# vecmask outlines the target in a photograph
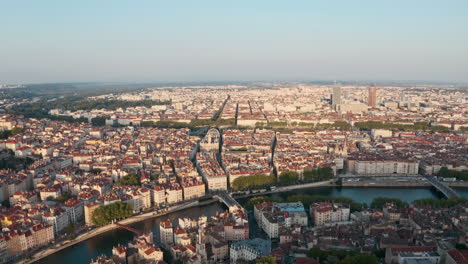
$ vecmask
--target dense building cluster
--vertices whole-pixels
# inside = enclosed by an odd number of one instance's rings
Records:
[[[254,215],[258,225],[265,231],[269,238],[278,238],[281,231],[282,232],[288,232],[286,229],[294,228],[294,226],[308,226],[308,218],[303,206],[302,203],[273,203],[263,202],[265,203],[260,203],[254,206]]]
[[[161,221],[159,227],[161,244],[168,248],[172,256],[177,259],[181,260],[185,263],[214,263],[229,260],[229,242],[244,241],[249,239],[249,225],[247,216],[243,209],[237,209],[219,213],[209,219],[205,215],[197,219],[183,218],[179,218],[176,224],[169,221]]]
[[[223,131],[222,162],[224,168],[229,179],[231,185],[235,179],[242,176],[247,176],[257,174],[264,174],[269,175],[272,171],[272,148],[274,137],[274,132],[269,130],[243,130],[228,129]]]
[[[109,264],[132,263],[142,263],[163,264],[167,264],[163,259],[163,253],[162,249],[156,246],[153,241],[153,236],[152,231],[148,233],[142,233],[135,236],[133,240],[126,246],[119,245],[112,248],[112,256],[108,256],[102,255],[96,259],[91,261],[90,264]]]
[[[454,244],[466,244],[468,225],[468,205],[459,205],[449,208],[433,208],[422,206],[398,207],[393,203],[386,203],[382,208],[362,210],[350,213],[349,204],[326,202],[314,203],[310,205],[310,213],[312,220],[312,225],[307,222],[307,216],[301,203],[278,203],[265,202],[255,205],[254,209],[256,221],[269,237],[277,239],[278,247],[268,254],[280,259],[286,255],[294,255],[316,247],[324,251],[341,250],[372,253],[383,249],[385,256],[385,263],[423,263],[464,263],[466,251],[454,249]],[[251,246],[251,251],[256,249]]]
[[[431,86],[414,89],[395,87],[328,86],[301,84],[257,84],[246,86],[216,86],[160,87],[133,93],[110,94],[87,98],[91,100],[137,101],[148,100],[156,103],[151,106],[70,111],[66,109],[50,109],[49,114],[57,118],[67,116],[87,120],[91,123],[69,122],[30,118],[8,114],[8,107],[24,104],[34,104],[34,100],[5,102],[0,117],[0,166],[0,221],[0,253],[6,261],[15,260],[25,252],[34,250],[63,239],[68,229],[96,225],[92,215],[100,208],[119,203],[129,204],[133,214],[166,208],[223,191],[231,191],[234,182],[252,175],[273,177],[267,184],[274,185],[282,173],[295,172],[299,177],[290,184],[311,181],[311,171],[326,167],[334,174],[363,177],[437,175],[443,168],[461,173],[467,170],[468,117],[466,111],[467,92],[454,89],[439,89]],[[379,248],[394,249],[388,255],[396,258],[410,258],[410,252],[424,252],[432,256],[438,241],[447,239],[446,234],[459,234],[466,230],[466,207],[443,209],[408,208],[403,210],[393,208],[352,214],[348,205],[328,202],[309,205],[314,231],[309,228],[308,216],[302,204],[259,203],[254,208],[256,221],[269,237],[302,249],[317,244],[366,252]],[[215,261],[230,258],[251,260],[265,255],[271,245],[262,241],[249,241],[248,219],[243,210],[220,213],[214,218],[181,224],[161,223],[161,242],[169,247],[172,255],[189,263],[205,260]],[[133,244],[139,253],[129,254],[131,246],[115,248],[114,255],[161,261],[159,253],[152,240],[137,238]],[[95,117],[105,118],[104,126],[92,126]],[[451,252],[446,258],[461,259],[465,255]],[[413,251],[399,250],[402,247],[426,247]],[[255,186],[247,186],[245,192]]]

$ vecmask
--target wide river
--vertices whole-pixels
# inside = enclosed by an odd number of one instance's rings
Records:
[[[120,229],[116,229],[86,240],[40,260],[36,263],[54,263],[77,264],[85,264],[90,262],[90,260],[102,254],[110,255],[113,247],[119,244],[126,245],[133,238],[134,234],[126,230]],[[375,197],[388,197],[399,198],[408,202],[421,198],[440,197],[440,195],[429,188],[381,188],[337,187],[319,187],[272,195],[283,197],[294,194],[304,194],[334,196],[343,196],[351,198],[358,202],[364,202],[369,204]],[[169,215],[147,220],[130,225],[132,227],[145,232],[152,231],[157,241],[159,237],[159,222],[168,219],[175,223],[179,217],[190,217],[194,218],[204,214],[209,217],[225,209],[224,205],[218,203],[214,203],[209,205],[201,207],[189,209],[175,213]],[[461,195],[468,198],[468,189],[456,189]],[[246,200],[241,200],[241,204]]]

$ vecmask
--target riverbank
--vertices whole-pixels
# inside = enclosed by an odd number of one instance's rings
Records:
[[[418,187],[416,188],[432,187],[431,183],[421,178],[408,178],[410,177],[403,178],[385,177],[371,178],[367,177],[363,178],[349,177],[342,177],[342,185],[337,185],[334,180],[323,181],[319,182],[301,184],[297,185],[277,187],[273,190],[264,191],[258,190],[253,190],[246,194],[238,194],[240,195],[233,194],[233,198],[238,199],[249,198],[247,197],[258,196],[304,189],[316,187],[362,187],[396,188],[405,188]],[[468,182],[443,182],[451,187],[462,188],[468,188]]]
[[[121,228],[114,224],[110,224],[105,226],[97,228],[85,233],[80,235],[71,241],[69,240],[53,246],[52,248],[47,248],[38,252],[34,254],[30,260],[22,260],[17,263],[24,264],[30,264],[38,261],[48,256],[58,252],[64,249],[79,243],[96,236],[100,235],[118,228]],[[160,213],[150,212],[144,214],[133,216],[129,218],[119,221],[120,224],[127,225],[154,218],[163,216],[183,210],[195,207],[207,205],[219,201],[215,199],[210,199],[201,202],[199,201],[192,201]]]
[[[28,264],[36,262],[48,256],[58,252],[64,249],[84,241],[91,238],[113,230],[119,228],[119,227],[114,224],[110,224],[108,225],[94,229],[78,236],[72,241],[68,240],[55,245],[51,249],[50,247],[42,250],[34,254],[30,260],[24,260],[17,262],[23,264]],[[205,201],[193,201],[157,214],[154,212],[150,212],[140,215],[133,216],[118,222],[121,224],[128,225],[149,219],[163,216],[186,209],[194,207],[207,205],[216,202],[220,202],[216,199],[210,199]],[[335,186],[334,180],[310,183],[299,185],[287,186],[279,187],[274,190],[263,192],[259,192],[238,196],[232,196],[236,199],[259,195],[269,194],[292,191],[298,189],[303,189],[316,187]]]
[[[376,197],[383,197],[398,198],[409,203],[422,198],[442,198],[442,196],[432,188],[425,187],[419,188],[376,188],[368,187],[362,188],[344,187],[340,187],[336,186],[323,186],[301,189],[297,189],[287,192],[282,192],[266,195],[264,196],[278,197],[287,200],[289,196],[302,195],[340,197],[347,197],[352,199],[357,202],[370,204]],[[36,263],[55,263],[78,264],[88,263],[92,260],[103,254],[108,255],[112,255],[112,248],[117,245],[125,245],[133,239],[134,234],[122,228],[117,228],[99,235],[98,235],[74,245],[42,259]],[[210,217],[227,209],[223,203],[213,202],[204,206],[197,206],[161,217],[157,217],[138,222],[129,226],[143,232],[153,232],[156,244],[160,235],[159,228],[160,221],[170,220],[176,224],[178,218],[187,217],[196,219],[202,215]],[[251,232],[254,236],[263,232],[250,217]],[[245,205],[249,198],[243,199],[236,199],[241,205]],[[468,199],[468,191],[465,194]]]
[[[284,192],[287,192],[295,190],[311,188],[316,187],[325,187],[329,186],[331,187],[336,186],[336,185],[333,180],[328,180],[326,181],[316,182],[312,183],[308,183],[296,185],[278,187],[273,190],[266,191],[260,192],[262,191],[252,191],[251,193],[238,195],[233,194],[233,198],[235,199],[239,199],[246,198],[253,196],[265,195]]]
[[[298,185],[278,187],[274,190],[238,195],[232,195],[236,200],[254,196],[273,195],[281,195],[288,192],[296,192],[300,194],[311,191],[306,189],[312,189],[318,195],[324,195],[353,197],[357,196],[363,199],[363,190],[367,192],[373,192],[369,198],[362,202],[370,202],[374,197],[383,196],[392,196],[381,192],[386,187],[390,189],[395,188],[404,188],[408,187],[421,188],[427,188],[427,190],[410,199],[411,200],[428,197],[435,197],[434,191],[429,191],[430,184],[427,182],[408,182],[386,181],[381,184],[370,184],[364,181],[346,182],[344,179],[342,187],[350,187],[352,189],[341,188],[334,183],[334,180],[325,181]],[[19,263],[33,263],[69,247],[89,239],[103,234],[118,228],[116,225],[113,224],[95,229],[80,235],[72,241],[66,241],[53,246],[53,248],[48,248],[40,251],[33,255],[33,259],[20,261]],[[187,202],[174,208],[169,208],[169,211],[158,213],[150,212],[140,215],[133,216],[119,222],[120,224],[128,225],[146,220],[163,216],[187,209],[212,204],[219,201],[213,198],[202,202],[198,201]],[[449,186],[463,188],[468,187],[468,182],[454,182]],[[327,188],[335,191],[322,193],[322,188]],[[360,189],[353,190],[352,187],[368,187]],[[401,197],[401,189],[400,193],[393,195],[396,197]],[[345,193],[334,193],[337,191],[341,192],[348,191]],[[413,190],[412,194],[417,193]],[[372,187],[378,187],[373,189]]]
[[[468,182],[466,181],[462,182],[450,182],[449,181],[448,186],[458,188],[468,188]]]
[[[367,179],[351,180],[347,180],[343,178],[341,186],[344,187],[374,187],[391,188],[398,187],[396,188],[405,187],[432,187],[432,184],[430,182],[418,179],[416,180],[408,179],[410,180],[379,179]],[[451,187],[460,188],[468,188],[468,182],[443,182]]]
[[[373,187],[390,188],[399,187],[397,188],[404,187],[429,187],[433,186],[430,183],[426,182],[386,182],[364,181],[360,181],[358,182],[343,182],[341,186],[344,187]]]

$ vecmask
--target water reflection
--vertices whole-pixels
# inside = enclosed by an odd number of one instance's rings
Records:
[[[121,229],[115,229],[77,244],[45,258],[36,263],[55,263],[78,264],[82,264],[89,263],[91,259],[93,259],[102,254],[110,255],[113,247],[119,244],[126,245],[135,236],[129,231]],[[159,239],[159,225],[160,221],[170,220],[175,223],[179,217],[190,217],[194,218],[203,215],[210,217],[219,212],[226,210],[224,206],[218,203],[214,203],[200,208],[193,208],[178,212],[170,215],[148,220],[130,225],[131,227],[145,232],[152,231],[157,242]]]
[[[349,197],[358,202],[364,202],[369,204],[375,197],[388,197],[399,198],[408,202],[421,198],[440,197],[440,194],[429,188],[393,188],[389,189],[383,188],[356,188],[320,187],[287,192],[278,194],[272,194],[271,196],[286,198],[290,195],[299,194],[334,196],[344,196]],[[90,260],[102,254],[111,255],[112,247],[118,244],[126,245],[133,237],[133,234],[127,230],[117,229],[82,242],[72,247],[67,248],[38,262],[39,263],[57,263],[76,264],[89,263]],[[224,211],[225,207],[217,202],[203,207],[187,209],[170,215],[148,220],[130,225],[131,227],[145,232],[152,231],[155,237],[155,241],[159,241],[159,225],[160,221],[171,220],[174,224],[181,217],[190,217],[195,218],[202,215],[213,216],[217,212]],[[468,198],[468,189],[457,189],[461,195]],[[240,199],[240,203],[245,203],[247,199]],[[255,224],[250,228],[258,228]],[[251,234],[255,234],[255,230],[251,230]]]

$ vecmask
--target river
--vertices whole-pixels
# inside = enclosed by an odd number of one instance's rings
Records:
[[[76,244],[41,260],[36,263],[50,263],[85,264],[90,262],[90,260],[102,254],[110,255],[113,247],[119,244],[126,245],[135,236],[131,232],[121,229],[116,229]],[[386,197],[399,198],[408,202],[422,198],[442,197],[430,188],[370,188],[348,187],[318,187],[277,194],[270,194],[273,196],[285,197],[292,194],[303,194],[333,196],[346,196],[358,202],[364,202],[369,204],[375,197]],[[168,219],[174,222],[181,217],[190,217],[194,218],[201,215],[212,216],[218,212],[225,210],[224,206],[218,203],[214,203],[202,207],[189,209],[153,219],[146,220],[129,226],[145,232],[152,231],[157,241],[159,238],[159,221]],[[468,198],[468,189],[456,189],[461,195]],[[240,201],[242,204],[246,199]]]

